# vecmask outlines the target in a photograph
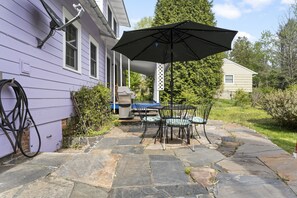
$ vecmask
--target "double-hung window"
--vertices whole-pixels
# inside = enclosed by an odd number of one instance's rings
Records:
[[[76,20],[75,22],[71,24],[65,28],[64,41],[63,40],[64,48],[64,68],[77,72],[81,72],[81,29],[80,25]],[[72,19],[73,18],[68,11],[64,8],[63,7],[64,20],[66,24],[70,19]]]
[[[98,65],[99,67],[98,51],[99,47],[98,44],[95,39],[91,36],[89,36],[90,50],[89,49],[90,59],[90,76],[94,78],[98,79]]]
[[[233,84],[234,82],[234,80],[233,75],[225,75],[225,83],[229,84]]]

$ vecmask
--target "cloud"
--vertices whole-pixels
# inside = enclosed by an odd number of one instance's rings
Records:
[[[239,9],[235,6],[229,3],[224,3],[226,4],[215,4],[213,8],[213,10],[217,16],[218,16],[229,19],[235,19],[240,17],[241,15],[241,13]]]
[[[254,42],[258,39],[257,38],[250,34],[246,32],[240,31],[239,31],[235,37],[233,41],[235,41],[239,38],[237,37],[244,37],[248,38],[249,41]]]
[[[295,2],[295,0],[282,0],[281,3],[284,4],[294,4]]]
[[[256,9],[261,8],[270,4],[274,1],[272,0],[243,0],[243,2],[249,5],[253,8]],[[284,0],[286,1],[288,1],[288,0]],[[283,1],[285,1],[283,0],[281,0]]]

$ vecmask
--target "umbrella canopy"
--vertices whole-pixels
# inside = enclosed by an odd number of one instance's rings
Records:
[[[122,37],[112,49],[126,56],[132,60],[137,60],[150,61],[159,63],[172,63],[176,61],[184,61],[199,60],[210,55],[225,51],[230,50],[232,41],[238,31],[229,30],[206,25],[190,21],[185,21],[183,22],[171,24],[155,27],[124,32]],[[171,91],[171,102],[172,104],[173,81],[173,65],[171,64],[171,79],[170,83]]]

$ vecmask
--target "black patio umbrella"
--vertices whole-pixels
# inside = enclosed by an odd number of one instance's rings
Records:
[[[231,49],[231,42],[238,31],[229,30],[206,25],[190,21],[185,21],[178,23],[170,24],[161,26],[142,29],[131,31],[126,31],[116,45],[111,49],[126,56],[131,60],[140,60],[161,63],[171,63],[171,78],[170,82],[171,98],[171,104],[173,104],[173,62],[178,61],[188,61],[199,60],[208,56]]]

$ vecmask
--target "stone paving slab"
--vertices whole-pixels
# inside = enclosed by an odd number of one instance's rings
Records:
[[[221,161],[216,164],[217,165],[221,166],[221,168],[222,168],[229,173],[231,173],[241,175],[257,175],[258,177],[265,178],[278,178],[278,177],[274,172],[258,159],[256,158],[229,158]]]
[[[149,187],[138,187],[120,188],[113,188],[110,192],[109,198],[145,198],[143,197],[152,198],[169,198],[170,196],[167,192],[160,190],[152,186],[147,186]]]
[[[107,198],[108,196],[108,192],[100,188],[96,187],[81,183],[76,182],[74,186],[73,190],[70,197],[73,198]]]
[[[115,154],[120,154],[124,155],[131,154],[143,154],[144,151],[144,147],[142,146],[117,146],[113,148],[112,153]]]
[[[287,156],[281,155],[282,156],[264,157],[260,157],[259,159],[265,163],[265,164],[273,170],[290,186],[293,191],[297,194],[297,173],[296,169],[297,165],[297,159],[295,159],[290,155],[288,154]]]
[[[144,197],[165,198],[173,197],[188,198],[207,197],[208,193],[206,189],[200,185],[198,184],[190,184],[186,185],[169,185],[145,187],[139,187],[119,188],[115,188],[111,190],[109,198],[140,198]]]
[[[32,160],[27,161],[25,164],[32,165],[39,165],[53,167],[57,168],[59,167],[66,162],[72,159],[74,155],[73,154],[59,153],[41,153]]]
[[[194,152],[189,149],[176,149],[175,152],[176,156],[184,162],[185,166],[190,166],[194,167],[201,166],[209,166],[213,164],[214,163],[226,158],[226,157],[219,152],[218,151],[206,148],[205,148],[200,147],[195,149],[195,152]]]
[[[6,191],[10,189],[14,188],[18,186],[24,185],[31,182],[43,177],[44,177],[53,171],[53,169],[48,167],[37,165],[31,165],[19,164],[19,165],[12,168],[7,171],[3,172],[0,176],[0,192]]]
[[[185,185],[173,185],[157,186],[156,188],[160,191],[164,191],[170,195],[170,197],[177,197],[194,198],[201,197],[204,195],[208,195],[208,192],[202,185],[198,184],[189,184]]]
[[[253,197],[258,198],[296,198],[296,194],[286,185],[280,179],[262,178],[255,176],[243,176],[235,174],[229,174],[219,174],[217,178],[219,182],[216,186],[214,192],[216,197],[219,198],[249,198]]]
[[[72,190],[74,186],[74,182],[68,181],[64,179],[52,177],[48,177],[40,180],[37,180],[33,182],[16,189],[0,194],[0,197],[5,198],[3,197],[26,198],[51,198],[56,197],[54,198],[70,197]]]
[[[94,149],[113,149],[113,147],[117,145],[119,140],[119,138],[104,138],[100,140],[94,147]]]
[[[127,155],[119,160],[116,172],[116,175],[113,181],[113,183],[112,187],[136,186],[140,186],[151,185],[152,183],[151,179],[151,175],[149,163],[149,157],[146,155]]]
[[[265,143],[256,142],[252,143],[246,143],[244,144],[239,147],[234,155],[234,157],[268,157],[279,156],[277,157],[284,155],[282,156],[287,156],[288,154],[287,152],[275,145],[270,142],[271,143]]]
[[[156,156],[150,156],[150,164],[152,172],[152,180],[154,185],[163,185],[168,184],[166,185],[173,184],[186,184],[190,182],[190,181],[189,177],[185,174],[185,168],[183,164],[180,160],[173,156],[158,155]]]
[[[99,153],[95,154],[91,154],[77,154],[73,159],[69,161],[64,164],[54,172],[52,174],[53,176],[60,177],[68,179],[75,181],[85,183],[94,186],[106,188],[108,189],[111,188],[112,183],[117,162],[119,155],[113,155],[104,153],[100,154]]]
[[[142,140],[138,137],[130,137],[126,138],[123,138],[119,139],[117,145],[140,145],[140,140]]]

